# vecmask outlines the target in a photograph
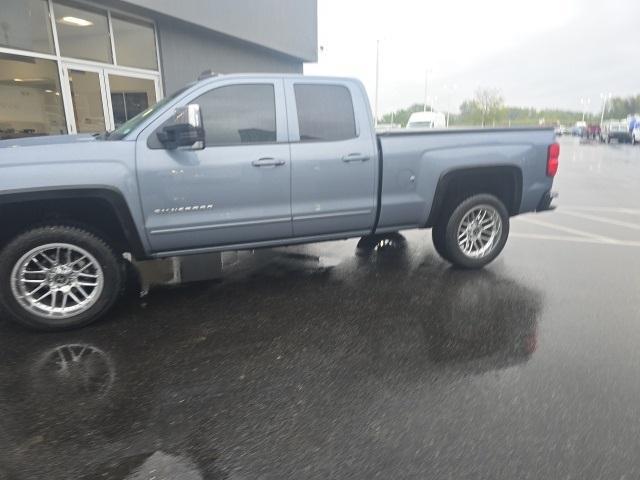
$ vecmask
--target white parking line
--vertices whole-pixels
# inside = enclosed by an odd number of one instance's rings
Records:
[[[566,210],[557,210],[557,213],[599,222],[620,226],[636,230],[640,230],[640,224],[633,223],[617,220],[584,213],[579,213],[574,211]]]
[[[576,211],[586,211],[608,213],[617,213],[635,215],[640,215],[640,209],[629,208],[619,207],[608,207],[586,206],[562,206],[555,211],[559,211],[569,210]]]
[[[518,217],[519,220],[528,223],[549,228],[579,236],[589,238],[593,240],[597,240],[602,243],[617,243],[618,241],[614,239],[571,228],[540,220],[527,217]]]
[[[585,243],[602,245],[613,246],[620,246],[640,248],[640,242],[628,241],[617,241],[619,240],[605,241],[583,237],[575,237],[559,235],[520,233],[511,232],[508,236],[519,239],[542,240],[559,241],[573,243]]]

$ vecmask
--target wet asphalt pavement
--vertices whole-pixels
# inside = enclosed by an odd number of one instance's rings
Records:
[[[558,211],[514,219],[508,245],[498,260],[481,272],[451,270],[435,253],[427,231],[406,232],[371,252],[356,251],[356,240],[240,254],[222,280],[154,290],[144,300],[128,299],[103,322],[77,331],[55,334],[34,334],[0,321],[0,480],[9,479],[345,479],[640,479],[640,147],[585,145],[564,138],[557,188],[561,193]]]

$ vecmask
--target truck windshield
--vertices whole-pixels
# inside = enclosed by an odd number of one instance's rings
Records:
[[[127,121],[114,130],[103,134],[102,137],[107,140],[120,140],[127,135],[153,114],[186,90],[190,85],[178,90],[171,95],[166,97]]]

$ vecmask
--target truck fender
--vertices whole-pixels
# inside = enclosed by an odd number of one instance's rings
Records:
[[[16,190],[0,193],[0,207],[7,205],[38,201],[65,200],[100,199],[107,203],[112,209],[117,219],[123,235],[128,244],[131,254],[138,259],[144,259],[148,256],[126,200],[121,192],[113,188],[102,186],[90,186],[78,188],[65,188]]]
[[[508,179],[510,185],[505,185],[506,198],[499,195],[505,204],[510,215],[519,214],[522,196],[522,171],[519,167],[512,165],[488,165],[488,166],[456,168],[443,172],[438,181],[428,217],[425,227],[433,227],[438,220],[452,187],[458,182],[464,181],[465,178],[472,178],[476,184],[469,193],[493,193],[491,189],[483,190],[482,183],[476,179]]]

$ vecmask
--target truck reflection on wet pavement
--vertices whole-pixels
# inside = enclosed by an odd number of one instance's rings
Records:
[[[429,443],[429,418],[447,405],[446,396],[475,376],[525,363],[535,352],[540,295],[528,287],[493,271],[468,272],[452,270],[423,245],[411,244],[398,234],[355,249],[353,241],[288,249],[264,250],[245,255],[223,281],[156,290],[141,304],[125,304],[109,320],[79,331],[46,335],[31,334],[9,325],[3,325],[1,464],[8,478],[150,478],[254,478],[264,475],[275,478],[325,477],[371,458],[356,470],[375,472],[386,454],[392,463],[411,453],[400,447],[403,435]]]

